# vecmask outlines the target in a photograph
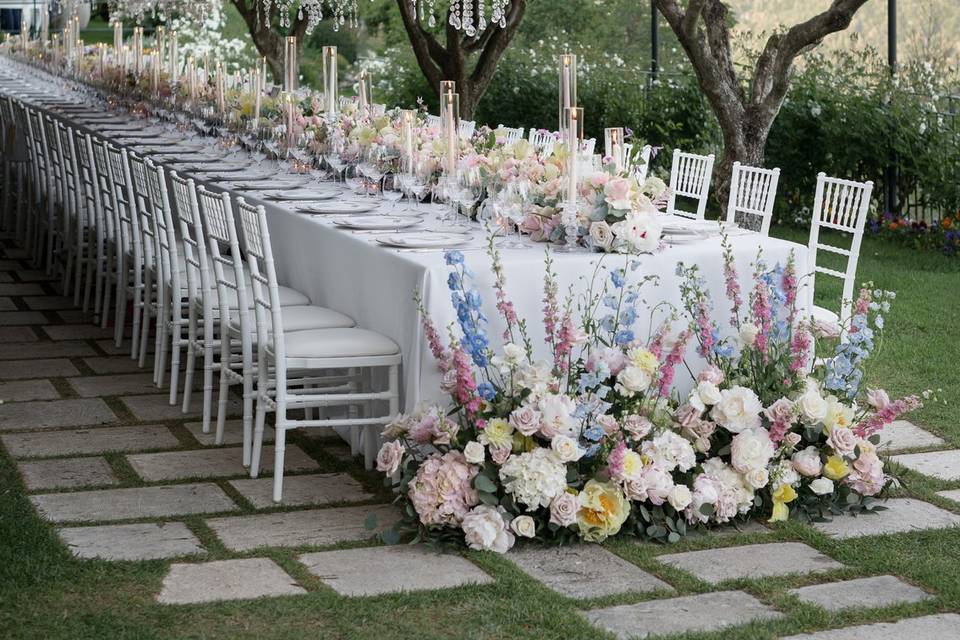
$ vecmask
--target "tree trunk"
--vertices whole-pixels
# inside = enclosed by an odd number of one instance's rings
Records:
[[[259,0],[230,0],[244,20],[258,54],[265,58],[275,83],[281,82],[284,76],[284,56],[285,52],[284,35],[272,29],[272,20],[267,20],[263,14]],[[302,51],[306,29],[306,21],[298,18],[293,23],[290,34],[297,37],[298,49]]]

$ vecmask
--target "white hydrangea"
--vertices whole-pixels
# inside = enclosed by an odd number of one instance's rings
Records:
[[[553,499],[564,492],[567,488],[566,477],[566,467],[551,449],[537,448],[529,452],[511,456],[500,468],[500,477],[506,492],[513,495],[516,501],[525,505],[531,510],[541,507],[548,507]]]

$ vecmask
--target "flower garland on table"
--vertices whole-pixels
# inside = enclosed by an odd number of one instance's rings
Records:
[[[778,522],[789,517],[812,518],[883,508],[874,501],[891,482],[876,452],[876,433],[899,416],[920,406],[917,396],[892,401],[880,390],[861,391],[858,374],[873,348],[871,333],[880,328],[891,294],[864,289],[847,327],[812,322],[797,315],[797,279],[793,261],[770,268],[757,258],[749,292],[742,292],[729,243],[723,238],[726,287],[734,336],[725,336],[712,316],[712,301],[695,267],[679,265],[684,303],[681,317],[671,312],[644,338],[635,333],[643,289],[659,283],[639,274],[640,263],[626,258],[622,268],[610,269],[599,263],[582,296],[558,298],[559,285],[548,253],[543,299],[543,319],[549,357],[540,361],[506,293],[503,266],[491,240],[488,248],[494,279],[495,308],[506,326],[501,347],[493,347],[479,290],[461,252],[447,252],[448,284],[458,320],[446,343],[418,299],[425,336],[442,373],[442,390],[451,397],[448,405],[424,404],[388,424],[376,466],[389,477],[406,517],[389,535],[396,540],[403,531],[416,531],[419,538],[463,542],[471,548],[505,552],[521,537],[559,543],[576,539],[598,542],[619,533],[673,543],[692,526],[720,524],[756,515]],[[810,368],[811,348],[841,335],[861,333],[863,341],[840,341],[825,365]],[[679,399],[673,377],[681,365],[697,373],[694,390]]]

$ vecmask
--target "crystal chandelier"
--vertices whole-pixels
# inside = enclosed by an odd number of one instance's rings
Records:
[[[324,12],[333,19],[335,31],[345,24],[356,28],[359,24],[358,15],[358,0],[261,0],[265,15],[268,19],[275,3],[282,28],[289,28],[293,8],[296,3],[298,20],[307,20],[306,33],[311,33],[324,17]],[[473,37],[482,33],[491,24],[502,28],[506,26],[506,15],[509,9],[511,0],[449,0],[449,24],[469,37]],[[438,22],[436,17],[438,0],[409,0],[412,8],[421,23],[434,28]]]
[[[191,20],[202,21],[215,10],[219,8],[221,0],[110,0],[109,5],[111,19],[132,19],[139,23],[147,16],[161,17],[165,20],[177,16]]]

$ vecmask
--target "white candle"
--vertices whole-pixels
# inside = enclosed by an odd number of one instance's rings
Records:
[[[49,39],[49,9],[47,3],[45,2],[41,4],[41,24],[40,28],[42,45],[43,44],[44,46]]]
[[[359,73],[359,105],[361,112],[367,110],[369,106],[370,97],[368,94],[368,83],[369,77],[367,69],[361,69]]]
[[[296,38],[292,36],[288,36],[285,41],[285,67],[284,90],[289,93],[293,92],[297,90],[298,69],[297,56],[297,42]]]
[[[258,128],[261,108],[262,83],[260,70],[256,67],[252,69],[251,84],[251,89],[255,96],[255,102],[253,122],[254,128]]]
[[[578,187],[577,164],[579,152],[579,126],[580,110],[576,108],[569,108],[567,112],[568,116],[567,123],[567,143],[569,156],[568,163],[568,178],[567,205],[572,213],[576,210],[578,195]]]
[[[413,169],[413,125],[416,113],[412,110],[404,110],[402,113],[402,128],[403,150],[404,168],[406,172],[412,173]]]
[[[605,129],[605,156],[610,157],[616,172],[619,173],[623,170],[625,160],[624,156],[623,137],[623,127],[613,127]]]
[[[215,67],[216,75],[215,81],[216,85],[216,97],[218,109],[222,117],[224,117],[226,112],[225,97],[225,80],[223,67],[221,62],[218,60]]]
[[[114,35],[113,33],[113,46],[115,55],[119,54],[122,47],[123,38],[122,33],[122,22],[118,20],[113,22]]]
[[[337,111],[338,76],[338,58],[337,47],[333,46],[325,46],[322,51],[323,57],[324,90],[325,96],[325,110],[328,118],[334,117]]]
[[[560,54],[559,61],[559,110],[560,130],[563,131],[565,126],[566,110],[577,105],[576,86],[576,56],[569,53]]]
[[[446,138],[446,170],[448,179],[455,179],[456,175],[458,128],[457,122],[458,102],[458,94],[448,94],[445,96],[444,111],[444,130]]]
[[[169,37],[169,72],[171,86],[178,84],[179,68],[178,36],[176,32],[172,31]]]

